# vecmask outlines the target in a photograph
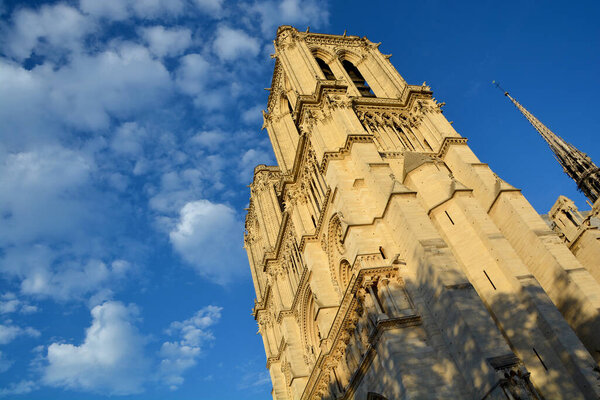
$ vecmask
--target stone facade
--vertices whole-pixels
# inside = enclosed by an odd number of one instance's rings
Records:
[[[272,142],[278,166],[256,166],[246,222],[245,242],[257,297],[253,310],[264,344],[275,399],[598,399],[600,395],[600,283],[593,276],[594,255],[572,252],[516,188],[499,178],[485,163],[480,162],[443,114],[428,85],[408,85],[374,43],[365,38],[300,32],[289,26],[281,26],[275,39],[276,61],[264,125]]]

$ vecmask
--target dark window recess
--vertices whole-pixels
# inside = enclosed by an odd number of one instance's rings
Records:
[[[426,139],[424,139],[424,143],[429,150],[429,151],[433,151],[432,147],[431,147]]]
[[[348,74],[350,78],[363,97],[375,97],[375,95],[372,91],[368,84],[360,72],[351,62],[345,60],[341,63]]]
[[[313,199],[316,205],[319,212],[320,213],[321,211],[320,204],[314,190],[312,180],[309,185],[310,190],[313,197]]]
[[[373,392],[369,392],[367,396],[367,400],[387,400],[387,398],[377,393]]]
[[[564,211],[563,209],[563,212],[570,221],[576,226],[578,226],[578,224],[575,220],[570,210],[568,211]]]
[[[314,226],[316,229],[316,223],[314,218],[311,214],[311,219]]]
[[[448,218],[452,224],[452,225],[456,225],[455,224],[447,211],[444,211]]]
[[[283,192],[281,196],[277,196],[278,203],[280,208],[280,210],[283,214],[285,208],[283,198],[282,199]],[[273,189],[275,192],[276,194],[276,189],[275,185],[273,185]]]
[[[282,98],[285,102],[287,104],[288,110],[291,115],[293,115],[293,108],[289,99],[285,94],[282,94]]]
[[[327,63],[320,58],[316,57],[315,58],[321,70],[324,75],[326,80],[336,80],[335,76]]]
[[[548,371],[548,369],[544,362],[534,347],[533,350],[535,354],[539,360],[546,371]]]
[[[375,300],[379,306],[379,307],[385,314],[386,310],[384,307],[383,303],[380,298],[378,291],[377,285],[375,283],[372,287],[373,293],[375,296]]]
[[[386,257],[382,247],[380,245],[379,250],[380,254],[384,260],[385,258],[386,260]]]
[[[334,376],[337,388],[339,392],[343,393],[343,388],[337,375],[335,368],[332,369]]]
[[[494,284],[489,276],[485,270],[483,270],[484,273],[494,290],[497,290],[496,286]]]

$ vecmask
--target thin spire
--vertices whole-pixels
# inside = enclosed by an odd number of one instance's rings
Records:
[[[585,153],[582,152],[559,136],[554,133],[517,101],[495,81],[491,81],[495,86],[503,92],[540,134],[548,144],[558,162],[561,164],[565,173],[569,175],[576,183],[580,191],[584,193],[592,202],[596,202],[600,196],[600,170]]]

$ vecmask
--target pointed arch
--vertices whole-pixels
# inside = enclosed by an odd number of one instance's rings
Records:
[[[335,55],[321,48],[314,47],[310,49],[313,56],[319,68],[326,80],[335,80],[336,78],[330,66],[331,61],[335,59]]]
[[[333,72],[327,63],[322,59],[318,57],[315,57],[316,61],[325,77],[326,80],[336,80],[335,76]]]
[[[351,61],[347,60],[342,60],[342,65],[347,74],[354,85],[358,90],[363,97],[375,97],[375,95],[360,71]]]
[[[315,354],[315,359],[318,354],[320,343],[320,334],[316,320],[317,310],[314,295],[309,285],[306,285],[303,289],[300,305],[299,315],[302,343],[305,350],[308,354]]]
[[[291,115],[293,115],[294,111],[294,110],[289,99],[286,94],[283,91],[280,96],[280,101],[279,105],[280,109],[279,111],[283,114],[287,112]]]
[[[328,226],[327,237],[327,252],[329,264],[329,270],[332,283],[340,298],[345,287],[340,275],[340,264],[342,255],[346,252],[343,243],[343,226],[341,213],[337,212],[330,218]]]
[[[338,276],[339,282],[341,286],[342,291],[344,291],[347,287],[350,281],[352,274],[351,266],[349,262],[345,258],[341,260],[340,265],[338,271]]]

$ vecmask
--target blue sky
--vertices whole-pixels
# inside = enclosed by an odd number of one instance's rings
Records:
[[[275,161],[265,133],[260,131],[273,62],[269,56],[276,27],[284,23],[323,32],[354,34],[383,42],[381,48],[408,82],[431,84],[436,98],[447,103],[445,113],[483,162],[524,193],[539,212],[546,213],[560,194],[565,194],[585,209],[585,199],[558,166],[542,139],[490,83],[495,78],[553,130],[600,162],[598,104],[600,60],[600,11],[596,2],[489,1],[467,2],[423,1],[417,2],[277,1],[171,0],[76,0],[59,2],[0,2],[0,397],[31,399],[265,399],[271,392],[262,344],[250,312],[255,297],[242,244],[243,220],[253,165]]]

